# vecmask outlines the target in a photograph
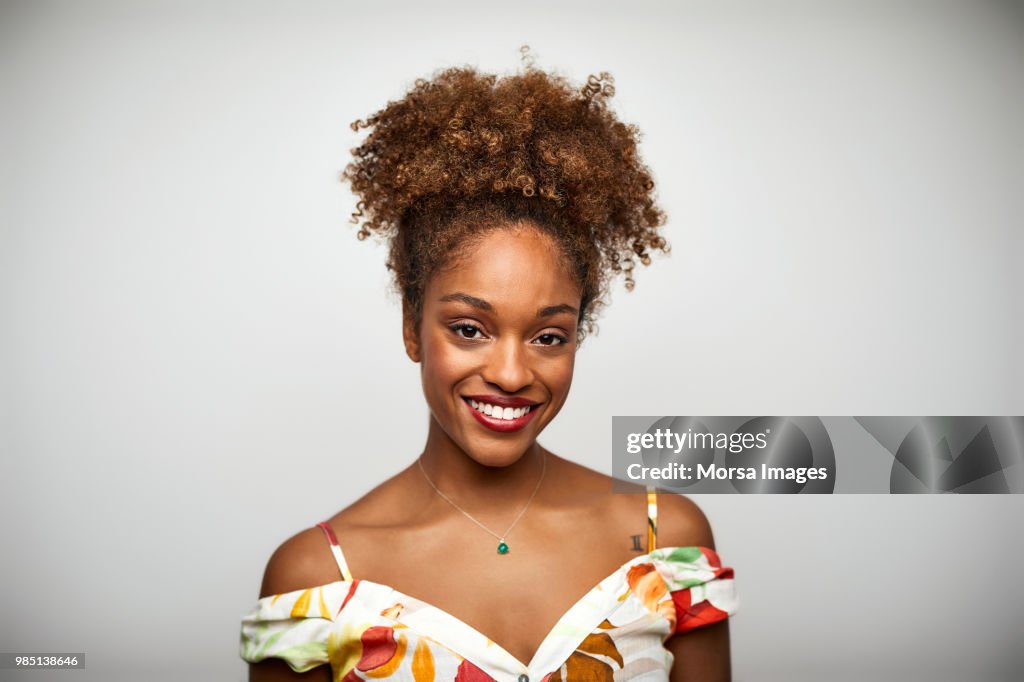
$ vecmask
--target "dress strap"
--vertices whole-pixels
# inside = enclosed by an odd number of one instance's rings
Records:
[[[654,551],[657,547],[657,494],[654,485],[647,485],[647,505],[648,527],[648,535],[647,544],[648,552]]]
[[[326,521],[320,521],[317,525],[322,529],[326,536],[335,559],[344,581],[352,581],[352,575],[349,570],[348,566],[335,534],[333,530]]]

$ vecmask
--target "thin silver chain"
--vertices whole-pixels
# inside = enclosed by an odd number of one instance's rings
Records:
[[[536,495],[543,480],[546,470],[546,451],[542,456],[542,473],[534,490],[529,499],[504,534],[500,536],[489,529],[453,501],[438,489],[436,485],[430,479],[422,465],[422,455],[416,459],[422,473],[427,481],[435,491],[439,495],[468,518],[487,532],[502,542],[523,515]]]

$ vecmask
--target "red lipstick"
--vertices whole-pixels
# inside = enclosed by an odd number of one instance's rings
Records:
[[[534,401],[519,397],[514,397],[491,395],[470,395],[462,397],[466,400],[473,400],[480,402],[503,407],[522,407],[538,405],[539,401]]]
[[[509,432],[516,431],[524,427],[533,417],[537,410],[538,402],[514,397],[492,396],[464,396],[463,400],[467,407],[475,418],[484,426],[491,430],[499,432]],[[530,408],[526,413],[515,419],[505,419],[487,415],[472,406],[470,400],[503,408]]]

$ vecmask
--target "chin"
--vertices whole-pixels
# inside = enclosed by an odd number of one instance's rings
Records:
[[[504,467],[513,464],[521,459],[531,444],[524,446],[508,447],[480,445],[476,447],[463,448],[469,458],[482,465],[492,467]]]

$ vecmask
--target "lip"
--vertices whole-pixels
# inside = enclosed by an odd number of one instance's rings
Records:
[[[541,404],[537,401],[533,401],[520,397],[489,395],[469,395],[461,397],[465,400],[473,400],[503,407],[520,407],[535,406]]]
[[[498,432],[511,432],[520,430],[527,425],[538,411],[535,407],[542,404],[520,398],[502,398],[498,400],[496,396],[463,397],[463,401],[475,419],[488,429]],[[505,407],[533,407],[527,413],[517,419],[507,420],[494,418],[483,413],[472,407],[470,399]]]

